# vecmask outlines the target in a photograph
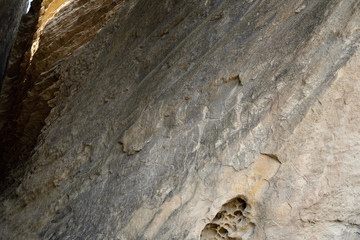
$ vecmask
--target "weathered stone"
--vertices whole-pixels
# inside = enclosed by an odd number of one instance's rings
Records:
[[[1,87],[5,71],[9,54],[15,40],[16,33],[22,16],[25,14],[28,0],[0,0],[0,37],[1,35],[0,42],[0,90]]]
[[[74,0],[47,24],[41,33],[39,47],[26,74],[31,74],[32,83],[29,93],[21,99],[23,108],[13,120],[34,138],[31,157],[22,159],[25,169],[14,170],[14,176],[20,176],[19,184],[10,186],[1,194],[1,235],[11,239],[272,239],[359,239],[360,133],[357,128],[359,120],[360,60],[359,44],[360,4],[357,0],[277,1],[184,1],[146,0],[120,1],[105,10],[113,16],[98,25],[93,19],[79,29],[72,18],[78,13],[79,19],[91,19],[87,12],[96,11],[98,2]],[[88,33],[90,25],[97,29],[83,43],[77,35],[61,29],[78,29],[80,35]],[[67,36],[75,40],[60,45],[59,36]],[[36,114],[43,103],[48,110]],[[31,135],[30,129],[40,128]],[[27,102],[39,103],[30,106]]]
[[[66,59],[71,53],[91,39],[121,5],[123,1],[92,1],[88,2],[80,1],[50,0],[43,1],[35,0],[32,4],[31,12],[23,18],[15,45],[14,52],[11,56],[4,81],[0,102],[0,133],[3,137],[0,141],[0,155],[2,160],[0,165],[3,170],[2,182],[6,181],[2,188],[10,183],[4,179],[18,179],[26,167],[26,162],[36,144],[38,136],[52,107],[56,105],[56,95],[61,84],[60,73],[60,63]],[[54,26],[58,22],[62,23]]]

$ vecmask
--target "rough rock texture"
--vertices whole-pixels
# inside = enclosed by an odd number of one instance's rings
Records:
[[[2,85],[0,99],[0,135],[2,136],[0,142],[0,165],[2,172],[0,180],[2,182],[0,190],[2,190],[8,186],[7,182],[11,182],[18,177],[10,177],[9,173],[18,162],[16,157],[21,154],[23,148],[27,144],[22,144],[17,140],[22,133],[16,131],[18,118],[18,113],[20,106],[26,95],[26,88],[21,92],[21,85],[27,85],[26,78],[26,69],[28,68],[30,60],[30,51],[34,34],[36,32],[39,15],[39,9],[41,5],[40,0],[34,0],[30,12],[23,16],[18,31],[17,36],[8,61],[3,84]],[[23,159],[27,159],[25,155]]]
[[[0,147],[1,169],[3,169],[2,180],[6,182],[2,188],[17,180],[26,168],[26,161],[35,145],[39,134],[52,107],[56,105],[56,94],[61,84],[59,80],[59,65],[74,51],[92,38],[95,34],[121,5],[121,0],[114,1],[110,0],[104,1],[82,1],[48,0],[44,1],[36,0],[32,4],[32,8],[29,14],[23,19],[14,51],[10,59],[6,77],[4,82],[0,100],[0,133],[2,137]]]
[[[31,157],[18,159],[24,168],[14,168],[10,176],[19,176],[18,183],[10,186],[1,195],[1,235],[6,239],[265,239],[273,240],[304,239],[360,239],[360,132],[358,128],[360,100],[360,50],[360,2],[356,0],[282,0],[214,1],[138,0],[118,2],[103,11],[116,14],[98,26],[95,21],[78,28],[80,36],[88,36],[89,26],[95,26],[94,37],[86,44],[73,33],[66,35],[62,28],[77,29],[70,16],[77,16],[87,23],[95,13],[87,15],[93,9],[98,9],[96,1],[77,1],[73,0],[46,25],[40,36],[39,47],[25,76],[31,76],[31,90],[19,100],[22,104],[15,117],[3,114],[0,118],[4,123],[14,120],[16,128],[41,129],[40,133],[22,130],[18,133],[31,135]],[[37,114],[39,104],[28,108],[26,102],[46,104],[47,111]],[[58,33],[78,40],[61,42]],[[28,143],[15,138],[14,143],[21,145]],[[4,98],[13,99],[14,95],[9,94]],[[77,9],[85,9],[82,13],[76,14]]]
[[[5,71],[9,54],[15,40],[16,33],[19,26],[20,21],[23,14],[25,14],[28,1],[26,0],[0,0],[0,60],[0,90]]]

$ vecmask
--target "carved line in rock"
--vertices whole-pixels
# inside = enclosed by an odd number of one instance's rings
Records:
[[[237,197],[232,199],[223,205],[221,209],[216,215],[213,220],[204,227],[200,236],[200,240],[219,240],[223,239],[232,240],[238,240],[247,239],[254,233],[255,224],[253,223],[245,216],[250,207],[249,206],[244,198],[240,197]]]

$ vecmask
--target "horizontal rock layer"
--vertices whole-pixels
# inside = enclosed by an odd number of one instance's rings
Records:
[[[359,235],[359,157],[358,104],[359,72],[360,4],[357,0],[281,1],[250,1],[169,1],[157,0],[109,1],[109,5],[91,1],[72,1],[47,23],[40,35],[39,48],[33,56],[25,76],[31,80],[26,94],[21,96],[18,114],[3,121],[14,121],[19,133],[32,139],[19,137],[13,141],[20,146],[27,145],[27,157],[19,158],[25,167],[12,172],[13,176],[20,176],[19,183],[8,188],[1,196],[1,235],[13,239],[290,239],[357,239]]]

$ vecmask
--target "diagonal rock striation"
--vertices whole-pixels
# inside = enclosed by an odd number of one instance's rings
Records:
[[[169,0],[90,1],[74,0],[69,2],[55,1],[35,1],[37,26],[32,32],[30,43],[17,63],[14,78],[10,82],[9,73],[14,61],[10,61],[1,96],[1,169],[5,173],[0,209],[1,235],[11,239],[280,239],[357,239],[359,232],[359,161],[358,100],[359,76],[360,3],[356,0],[299,0],[185,1]]]

